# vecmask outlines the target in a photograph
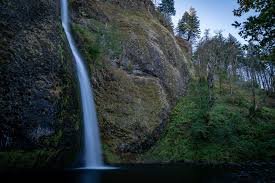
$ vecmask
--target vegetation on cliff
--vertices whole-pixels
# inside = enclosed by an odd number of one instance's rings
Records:
[[[180,100],[172,112],[166,131],[159,142],[149,151],[145,155],[141,156],[141,160],[146,161],[168,161],[191,160],[200,160],[224,162],[236,162],[254,160],[271,160],[274,158],[275,146],[274,135],[275,131],[274,86],[274,66],[272,58],[272,50],[269,46],[274,44],[274,39],[267,36],[269,29],[271,19],[269,17],[272,10],[268,5],[273,4],[269,1],[264,0],[256,3],[239,1],[241,7],[234,13],[240,16],[244,12],[254,9],[260,12],[259,15],[248,18],[248,22],[245,22],[240,32],[245,38],[249,37],[253,41],[242,47],[242,45],[230,34],[226,39],[221,32],[217,32],[215,36],[211,37],[208,30],[206,30],[203,37],[199,40],[193,56],[193,62],[196,72],[196,76],[193,81],[189,84],[187,95]],[[189,37],[181,35],[187,42]],[[263,57],[265,51],[266,57]]]
[[[110,163],[191,160],[222,161],[270,160],[275,157],[275,120],[274,97],[275,85],[273,52],[274,40],[270,32],[273,19],[271,1],[262,6],[256,3],[243,4],[234,14],[239,15],[251,9],[261,11],[259,17],[253,18],[241,28],[241,34],[245,37],[253,36],[252,41],[245,48],[231,35],[225,38],[221,32],[211,37],[207,29],[195,48],[195,41],[200,35],[199,21],[194,8],[185,13],[178,25],[176,37],[170,17],[175,14],[174,0],[162,0],[157,8],[150,0],[70,0],[71,26],[77,45],[85,60],[90,72],[90,78],[94,88],[95,100],[100,126],[105,160]],[[0,5],[0,121],[0,167],[12,168],[49,167],[62,167],[73,161],[81,145],[81,114],[71,57],[61,25],[57,1],[49,0],[31,0],[25,3],[20,0],[1,0]]]
[[[98,114],[105,153],[105,159],[109,162],[117,162],[133,160],[136,154],[146,151],[158,138],[165,125],[171,106],[173,106],[179,97],[184,94],[189,76],[189,69],[190,63],[187,59],[185,50],[180,47],[172,32],[163,23],[161,16],[155,9],[151,1],[100,1],[90,0],[85,2],[75,0],[70,2],[73,9],[73,31],[80,49],[86,59],[91,72],[91,79],[93,83]]]
[[[265,100],[265,93],[257,88],[257,98],[261,104],[261,108],[259,108],[253,116],[250,114],[249,109],[251,105],[251,96],[248,89],[243,89],[239,86],[235,86],[234,95],[227,94],[230,85],[223,85],[221,94],[216,95],[216,99],[213,105],[209,100],[209,92],[207,84],[205,80],[191,82],[189,89],[188,94],[180,100],[172,112],[170,119],[165,132],[160,141],[148,152],[141,158],[145,161],[168,161],[191,160],[198,160],[230,162],[236,162],[252,160],[271,160],[275,155],[275,143],[274,139],[275,123],[275,109],[267,105],[263,100]],[[219,93],[219,87],[215,87],[215,93]]]

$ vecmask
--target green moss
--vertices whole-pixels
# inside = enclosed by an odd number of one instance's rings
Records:
[[[119,160],[114,154],[124,144],[129,145],[141,143],[149,138],[153,131],[160,127],[161,122],[166,122],[167,113],[169,110],[168,101],[170,97],[170,92],[164,93],[162,84],[165,85],[163,81],[172,81],[168,85],[171,92],[174,96],[174,91],[179,90],[177,80],[177,74],[173,67],[181,68],[181,65],[185,65],[184,55],[176,45],[173,35],[162,25],[158,19],[146,11],[148,10],[134,11],[125,9],[107,2],[97,1],[95,6],[77,8],[78,13],[83,10],[89,16],[79,16],[74,20],[82,20],[72,25],[74,35],[78,45],[91,70],[93,81],[95,85],[95,100],[97,107],[100,125],[103,132],[103,136],[104,141],[108,146],[104,151],[108,162],[113,162]],[[164,70],[163,76],[168,79],[161,78],[136,76],[131,72],[136,68],[138,59],[134,53],[132,60],[130,50],[136,50],[141,53],[140,57],[141,61],[140,65],[150,64],[154,65],[152,57],[159,51],[162,58],[162,51],[164,56],[168,56],[167,60],[172,61]],[[124,47],[125,53],[129,60],[122,58],[122,51]]]
[[[105,162],[117,163],[121,162],[121,160],[119,156],[111,150],[111,149],[107,144],[103,144],[103,149]]]
[[[63,132],[64,131],[60,130],[59,131],[50,137],[45,139],[45,142],[44,142],[47,146],[51,146],[58,147],[62,141]]]
[[[145,131],[153,130],[152,126],[154,126],[159,123],[158,120],[157,115],[159,115],[164,105],[161,98],[162,96],[159,95],[160,86],[152,80],[140,79],[136,78],[135,80],[128,76],[126,72],[122,71],[116,71],[113,76],[115,80],[108,83],[108,87],[105,92],[107,93],[102,93],[107,97],[103,98],[97,98],[99,106],[100,112],[107,111],[109,112],[104,114],[108,121],[118,124],[124,128],[129,128],[133,127],[134,123],[144,127],[148,126],[148,129]]]
[[[43,168],[44,167],[48,167],[53,161],[56,157],[59,152],[57,150],[51,149],[38,149],[40,150],[24,151],[14,151],[4,152],[0,152],[0,159],[1,159],[0,163],[0,167],[11,168],[30,168],[39,167]]]
[[[59,25],[62,42],[59,46],[60,61],[63,67],[63,71],[60,75],[61,83],[54,89],[53,93],[56,93],[56,99],[58,99],[58,104],[59,112],[57,115],[59,120],[54,123],[55,127],[55,133],[40,140],[40,145],[45,148],[46,147],[50,149],[55,149],[55,158],[58,158],[58,162],[54,162],[53,164],[59,163],[60,167],[64,166],[68,166],[76,159],[76,155],[79,151],[80,147],[80,135],[81,115],[79,98],[78,85],[75,78],[74,73],[72,56],[68,45],[66,44],[67,42],[66,36],[61,25]],[[41,150],[38,149],[34,152]],[[29,152],[24,152],[24,154]],[[48,165],[52,167],[49,163]],[[29,153],[33,153],[32,151]]]
[[[117,148],[122,144],[127,144],[136,143],[137,136],[140,136],[140,141],[145,140],[145,135],[153,133],[151,132],[160,125],[160,116],[163,110],[166,110],[166,100],[164,94],[161,93],[161,88],[157,80],[140,77],[135,77],[128,75],[126,71],[118,70],[114,70],[112,74],[112,80],[104,85],[106,88],[99,90],[96,96],[96,101],[98,112],[99,120],[101,123],[102,129],[106,132],[111,131],[112,135],[107,134],[104,138],[104,142],[108,145],[110,151],[106,150],[105,154],[108,162],[116,162],[120,159],[113,157],[116,152]]]
[[[275,154],[274,134],[275,130],[275,110],[267,107],[263,107],[257,111],[256,115],[252,119],[249,115],[250,97],[246,95],[248,91],[244,91],[240,88],[235,90],[236,95],[228,96],[216,96],[216,101],[212,107],[208,106],[207,88],[205,84],[196,83],[195,85],[191,86],[188,95],[181,99],[173,111],[165,134],[162,138],[151,150],[140,158],[144,160],[158,160],[162,161],[177,160],[198,160],[230,162],[231,161],[244,161],[253,159],[270,160]]]
[[[103,67],[102,57],[103,59],[103,57],[118,58],[122,51],[121,40],[122,42],[122,37],[120,33],[116,27],[111,25],[104,24],[96,20],[92,19],[88,20],[90,21],[89,25],[92,25],[92,27],[86,26],[79,24],[73,24],[73,31],[78,41],[82,46],[81,47],[86,59],[87,59],[88,63],[92,65],[94,67],[99,68]]]

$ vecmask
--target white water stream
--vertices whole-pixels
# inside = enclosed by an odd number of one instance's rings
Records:
[[[74,58],[77,72],[77,76],[79,83],[81,98],[83,115],[84,129],[84,168],[91,169],[96,169],[103,168],[104,166],[102,159],[101,145],[100,140],[99,130],[96,112],[93,95],[89,77],[87,70],[85,67],[84,62],[76,46],[70,30],[70,20],[69,11],[68,0],[61,0],[61,8],[62,24],[69,44]]]

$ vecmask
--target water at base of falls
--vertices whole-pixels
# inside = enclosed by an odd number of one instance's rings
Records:
[[[82,109],[83,113],[84,131],[84,151],[83,160],[84,164],[82,169],[104,169],[104,164],[102,158],[101,145],[97,118],[94,101],[92,90],[92,86],[91,86],[88,73],[80,54],[77,49],[73,38],[71,33],[70,26],[70,22],[68,6],[68,0],[61,0],[61,8],[62,24],[72,53],[75,61],[77,76],[79,83],[81,97]]]
[[[84,167],[74,168],[74,170],[113,170],[120,169],[118,167],[106,166],[100,166],[102,167],[98,166],[96,167]]]

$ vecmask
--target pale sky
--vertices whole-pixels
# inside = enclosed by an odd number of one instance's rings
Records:
[[[234,16],[232,11],[238,7],[237,0],[175,0],[176,16],[172,17],[173,22],[175,26],[176,26],[179,20],[182,16],[184,12],[188,10],[191,6],[195,8],[200,21],[200,26],[202,34],[203,33],[205,29],[209,28],[211,30],[211,34],[213,35],[215,31],[220,30],[224,31],[223,32],[224,36],[226,36],[230,33],[238,39],[241,43],[245,43],[245,42],[238,34],[238,29],[237,29],[231,25],[236,20],[242,22],[247,18],[245,17],[240,18]]]

